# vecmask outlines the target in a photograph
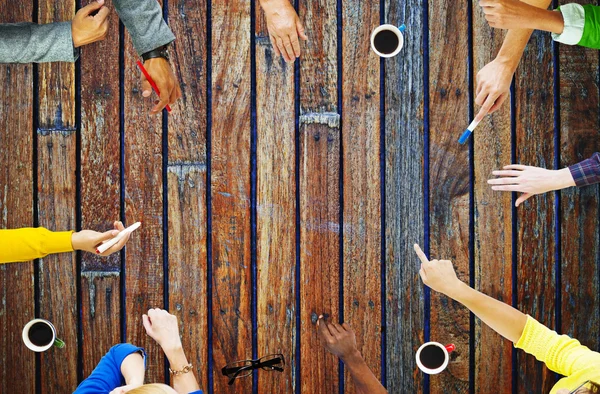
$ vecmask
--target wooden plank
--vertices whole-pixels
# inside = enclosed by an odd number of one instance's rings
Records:
[[[381,244],[380,148],[379,59],[370,49],[370,30],[379,24],[379,2],[344,1],[342,5],[342,50],[343,62],[342,107],[343,185],[343,252],[344,320],[355,327],[358,347],[368,365],[378,378],[381,374]],[[349,373],[345,371],[345,386],[353,393],[354,389]]]
[[[340,318],[339,303],[340,269],[339,241],[340,217],[340,118],[337,112],[337,80],[338,76],[337,61],[337,5],[335,0],[300,1],[299,15],[302,20],[310,21],[309,40],[304,43],[300,66],[300,145],[299,149],[300,237],[300,307],[301,325],[300,329],[301,359],[300,391],[304,393],[331,392],[339,392],[338,358],[318,349],[323,348],[316,333],[316,320],[320,314],[327,314],[336,319]]]
[[[315,351],[323,348],[315,331],[317,318],[321,314],[327,314],[333,319],[339,319],[339,288],[340,284],[339,249],[340,225],[339,204],[340,150],[339,115],[335,113],[308,113],[301,116],[300,141],[300,181],[301,245],[300,252],[301,266],[300,291],[301,313],[301,392],[306,393],[324,392],[331,393],[339,391],[338,371],[338,359],[324,351]]]
[[[125,226],[140,221],[144,224],[129,240],[125,257],[126,315],[126,340],[146,349],[148,360],[146,374],[146,380],[150,382],[164,382],[163,351],[146,333],[142,323],[142,315],[150,308],[163,307],[163,274],[163,227],[162,130],[162,115],[149,115],[154,99],[144,99],[141,94],[140,72],[135,62],[139,59],[128,32],[125,36],[125,130],[125,160],[124,164],[125,188]]]
[[[423,392],[422,380],[417,368],[414,355],[424,340],[424,312],[423,287],[418,275],[419,265],[413,250],[414,242],[424,245],[424,183],[423,179],[424,145],[424,104],[423,57],[421,49],[423,42],[423,18],[421,1],[411,0],[406,3],[386,2],[385,16],[386,22],[398,26],[405,22],[407,26],[404,47],[399,55],[385,61],[385,142],[386,168],[385,177],[386,209],[385,248],[386,274],[386,364],[387,390],[392,393],[402,392],[419,393]]]
[[[115,12],[111,12],[106,40],[81,48],[81,202],[82,228],[106,231],[113,228],[113,222],[120,219],[120,141],[119,98],[120,94],[119,79],[115,77],[119,74],[119,26],[118,17]],[[102,257],[89,253],[81,253],[82,349],[83,377],[87,377],[111,346],[120,342],[120,253],[115,253],[108,257]],[[106,1],[105,6],[112,8],[111,1]],[[100,58],[102,67],[98,67]]]
[[[599,253],[598,204],[598,187],[586,187],[577,191],[575,187],[561,192],[561,292],[562,296],[560,332],[573,336],[592,349],[598,349],[600,345],[597,329],[600,325],[599,272],[600,266]],[[560,101],[561,136],[560,167],[566,167],[588,158],[595,152],[600,151],[599,134],[600,127],[598,113],[599,104],[598,73],[598,52],[594,50],[562,45],[559,52],[560,76]],[[583,1],[582,3],[595,4],[595,1]]]
[[[250,231],[250,36],[250,0],[234,0],[227,2],[212,2],[212,125],[211,178],[212,200],[213,310],[213,323],[214,391],[220,393],[250,392],[253,380],[249,378],[240,379],[230,387],[219,370],[229,362],[252,358],[251,286]]]
[[[33,100],[32,77],[33,67],[30,63],[22,65],[0,65],[0,84],[3,94],[11,100],[4,100],[0,108],[0,158],[0,211],[4,213],[0,218],[2,228],[12,228],[29,227],[33,225],[33,161],[32,114]],[[21,339],[22,329],[27,322],[35,317],[34,300],[33,264],[29,262],[15,264],[0,264],[0,353],[0,392],[34,393],[35,389],[35,354],[27,349]],[[31,2],[17,2],[8,7],[0,15],[0,23],[13,23],[31,20],[32,8]]]
[[[38,218],[40,226],[56,231],[74,230],[76,226],[75,219],[75,194],[76,184],[75,173],[76,139],[75,116],[75,79],[73,63],[46,63],[39,66],[39,123],[37,132],[38,138]],[[53,322],[60,337],[66,344],[64,349],[56,349],[41,354],[41,389],[42,393],[69,392],[77,387],[77,359],[78,355],[77,332],[77,301],[76,286],[63,284],[75,284],[77,279],[77,269],[74,253],[53,254],[39,260],[39,294],[40,316]],[[75,3],[71,1],[44,1],[39,3],[39,23],[48,23],[58,20],[69,20],[75,12]]]
[[[206,109],[207,102],[206,95],[206,0],[173,0],[169,2],[170,26],[178,40],[173,44],[172,61],[177,77],[181,84],[183,95],[169,119],[169,157],[167,171],[168,201],[169,299],[170,312],[177,315],[180,332],[188,360],[193,366],[201,388],[208,388],[208,363],[207,254],[207,232]]]
[[[286,367],[283,373],[259,373],[259,388],[265,392],[293,392],[296,385],[296,294],[295,290],[296,246],[296,198],[294,96],[294,65],[286,63],[275,54],[271,44],[264,16],[257,1],[256,6],[256,50],[257,174],[257,306],[258,356],[280,353],[286,358]]]
[[[460,278],[469,284],[469,171],[468,146],[458,144],[457,139],[469,122],[469,99],[467,63],[468,50],[467,8],[463,2],[449,1],[429,1],[429,26],[436,27],[429,30],[430,115],[429,178],[430,193],[429,210],[430,222],[430,258],[451,259]],[[442,374],[430,376],[431,393],[448,393],[467,392],[469,388],[470,322],[468,310],[445,296],[431,291],[430,340],[439,342],[456,344],[456,350],[452,353],[447,370]]]
[[[533,34],[526,49],[515,77],[516,105],[516,133],[517,163],[552,168],[554,157],[553,128],[553,80],[552,51],[551,38],[548,34],[538,31]],[[555,325],[555,253],[554,196],[552,192],[533,197],[517,210],[517,219],[518,225],[517,266],[518,308],[552,329]],[[522,393],[549,392],[555,381],[555,375],[533,357],[522,352],[517,352],[518,372],[517,392]]]
[[[493,171],[511,163],[511,113],[508,99],[503,107],[492,115],[486,116],[473,136],[474,144],[474,200],[475,206],[474,221],[475,239],[474,244],[475,266],[473,271],[475,288],[490,296],[512,305],[512,198],[511,193],[493,191],[487,183]],[[476,318],[475,323],[475,361],[473,366],[475,374],[475,393],[497,393],[499,383],[503,387],[511,387],[513,369],[512,360],[512,344]],[[479,70],[494,59],[502,44],[505,35],[504,31],[490,28],[480,7],[473,7],[473,42],[478,44],[473,47],[474,61],[473,70]],[[475,113],[479,110],[480,106],[475,106]]]

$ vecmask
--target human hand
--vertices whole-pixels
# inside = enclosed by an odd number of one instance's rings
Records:
[[[104,0],[95,0],[78,11],[72,21],[71,27],[73,43],[75,48],[105,39],[108,29],[108,17],[110,13],[110,9],[104,6]]]
[[[510,87],[515,69],[508,63],[497,58],[484,66],[477,74],[477,83],[475,103],[482,107],[474,119],[480,122],[488,113],[490,114],[496,111],[510,95]]]
[[[286,62],[293,62],[301,53],[299,41],[299,37],[305,41],[308,39],[303,26],[294,8],[288,0],[262,0],[261,4],[265,13],[270,40],[276,55],[283,57]]]
[[[160,100],[155,100],[155,105],[149,113],[154,114],[159,113],[167,104],[171,105],[175,103],[182,95],[179,83],[169,63],[165,58],[150,58],[144,62],[144,67],[157,86],[160,93]],[[143,97],[149,97],[152,93],[152,88],[150,84],[143,73],[141,74],[142,88],[142,93]]]
[[[157,308],[148,310],[148,313],[142,316],[143,324],[147,334],[159,344],[165,353],[182,348],[182,344],[179,334],[177,319],[176,317],[165,310]]]
[[[491,190],[500,191],[522,192],[523,194],[516,200],[515,205],[517,207],[533,195],[544,193],[550,191],[562,189],[571,186],[576,186],[573,178],[568,168],[557,170],[549,170],[538,167],[519,165],[505,165],[502,170],[497,170],[492,172],[493,175],[498,176],[498,178],[488,180],[488,184],[493,185]]]
[[[96,248],[105,241],[107,241],[115,237],[121,231],[125,229],[121,221],[114,222],[114,229],[101,233],[91,230],[84,230],[72,233],[71,241],[74,250],[81,250],[96,254]],[[130,235],[129,233],[118,242],[103,253],[98,255],[107,256],[120,250],[123,248],[129,239]]]
[[[502,29],[512,29],[535,28],[529,24],[536,18],[536,10],[539,11],[541,9],[518,0],[480,0],[479,3],[484,13],[490,27]]]
[[[436,291],[451,297],[453,293],[463,285],[464,283],[457,278],[456,273],[450,260],[429,260],[424,253],[418,244],[414,244],[414,249],[421,262],[421,266],[419,274],[424,284]]]
[[[354,330],[347,323],[339,324],[334,322],[330,323],[321,315],[317,321],[317,330],[322,343],[326,350],[343,360],[356,356],[360,356],[357,346]]]

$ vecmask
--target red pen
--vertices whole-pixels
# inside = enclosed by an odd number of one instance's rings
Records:
[[[141,61],[138,60],[137,63],[138,66],[155,92],[160,98],[160,92],[157,86],[147,71],[144,67]],[[171,107],[167,104],[165,108],[166,108],[168,112],[171,112]]]

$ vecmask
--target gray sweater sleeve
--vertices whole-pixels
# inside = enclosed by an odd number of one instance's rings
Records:
[[[176,39],[175,37],[163,18],[162,10],[159,4],[156,0],[112,0],[120,19],[130,33],[135,49],[139,55],[147,52],[169,43]]]
[[[30,63],[55,62],[59,61],[70,62],[75,62],[78,56],[78,52],[73,45],[71,27],[71,21],[37,25],[32,23],[0,24],[0,63]]]

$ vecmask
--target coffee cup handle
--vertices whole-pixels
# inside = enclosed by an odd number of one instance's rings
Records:
[[[403,24],[397,28],[401,31],[399,32],[403,32],[407,29],[406,28],[405,24]]]
[[[448,353],[450,353],[455,350],[455,345],[453,344],[449,344],[445,346],[446,349]]]
[[[53,344],[56,347],[61,349],[65,347],[65,342],[58,338],[56,338]]]

